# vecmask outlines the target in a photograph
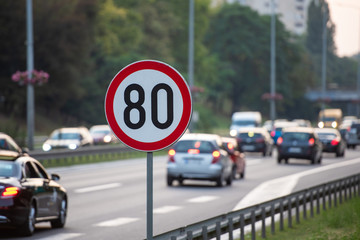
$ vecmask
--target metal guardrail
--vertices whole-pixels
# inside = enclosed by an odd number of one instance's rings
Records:
[[[310,212],[310,217],[313,217],[315,212],[320,215],[320,208],[324,211],[328,208],[336,207],[349,199],[353,197],[360,197],[360,173],[352,176],[320,185],[288,195],[242,209],[234,211],[212,218],[170,231],[153,237],[154,240],[204,240],[216,238],[218,240],[220,239],[222,235],[227,236],[229,240],[234,240],[234,231],[239,231],[241,240],[245,240],[245,227],[250,225],[251,231],[249,232],[251,239],[256,240],[256,232],[255,223],[261,222],[261,237],[266,239],[266,220],[270,220],[270,225],[271,233],[275,234],[275,214],[279,219],[279,230],[282,231],[285,226],[285,217],[287,217],[288,227],[291,228],[295,219],[296,223],[300,223],[300,215],[303,215],[303,219],[308,218],[308,209]]]
[[[121,153],[130,153],[134,152],[134,150],[122,144],[115,144],[113,145],[101,145],[82,147],[75,150],[63,149],[55,149],[48,152],[45,152],[41,150],[37,150],[31,151],[30,150],[29,155],[41,161],[42,160],[54,160],[63,158],[82,157],[86,157],[92,155],[101,155],[99,156]]]

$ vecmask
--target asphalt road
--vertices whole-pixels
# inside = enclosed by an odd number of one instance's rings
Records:
[[[309,161],[290,159],[289,164],[277,164],[276,153],[271,157],[263,157],[259,154],[246,154],[247,165],[245,180],[235,180],[232,185],[221,188],[216,187],[214,183],[197,181],[185,181],[183,186],[176,185],[172,187],[166,186],[166,165],[167,157],[154,157],[153,172],[154,235],[158,234],[231,211],[239,206],[266,200],[267,198],[294,191],[360,172],[360,160],[352,160],[360,157],[360,150],[348,150],[344,158],[336,158],[331,154],[324,154],[322,165],[310,165]],[[61,177],[60,183],[67,189],[69,196],[69,206],[67,222],[64,229],[51,229],[49,224],[45,223],[37,224],[37,229],[33,237],[25,238],[18,237],[11,232],[0,234],[0,239],[83,240],[117,239],[131,240],[146,239],[146,159],[141,159],[129,160],[60,168],[47,169],[52,173],[59,173]]]

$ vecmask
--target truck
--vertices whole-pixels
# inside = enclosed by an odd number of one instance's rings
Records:
[[[230,136],[236,136],[239,130],[243,128],[254,127],[260,127],[262,122],[262,116],[260,112],[254,111],[242,111],[240,112],[234,112],[232,116],[232,122],[230,128]]]
[[[319,116],[318,127],[321,128],[327,127],[334,128],[338,128],[341,123],[342,119],[342,110],[337,108],[332,108],[334,109],[324,109],[319,112]]]

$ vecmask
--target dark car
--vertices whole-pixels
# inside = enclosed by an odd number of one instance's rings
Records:
[[[65,224],[67,213],[68,200],[66,190],[60,185],[56,181],[60,179],[59,175],[55,174],[49,175],[40,163],[35,159],[31,157],[17,146],[15,142],[6,134],[0,133],[0,228],[14,228],[22,235],[28,236],[33,234],[36,222],[50,221],[52,228],[62,228]]]
[[[318,135],[319,138],[323,145],[323,152],[328,152],[337,154],[336,155],[336,157],[343,157],[345,153],[346,146],[346,142],[345,141],[342,137],[339,131],[339,130],[331,128],[317,128],[315,130]]]
[[[356,146],[359,145],[360,145],[360,120],[357,120],[352,123],[350,128],[347,134],[347,147],[355,149]]]
[[[262,153],[263,156],[269,155],[270,156],[272,155],[273,145],[273,141],[268,132],[265,128],[248,128],[244,129],[241,129],[238,134],[237,137],[237,141],[241,152],[258,152]]]
[[[238,148],[237,140],[235,138],[231,137],[222,137],[223,144],[225,149],[226,149],[230,156],[233,163],[233,179],[242,178],[244,178],[245,174],[246,161],[245,160],[245,154],[240,152]]]
[[[289,158],[306,159],[310,160],[312,164],[321,163],[322,157],[322,144],[317,134],[313,128],[301,127],[295,127],[291,128],[284,128],[282,134],[279,138],[277,142],[278,155],[277,160],[279,164],[283,159],[287,164]]]

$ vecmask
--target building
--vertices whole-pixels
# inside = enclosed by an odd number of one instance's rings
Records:
[[[298,35],[300,35],[306,32],[307,20],[307,10],[312,0],[229,0],[226,2],[232,3],[237,2],[244,6],[248,6],[253,9],[257,11],[262,15],[270,15],[272,12],[272,2],[274,2],[274,7],[275,13],[279,15],[280,20],[284,23],[286,29]]]

